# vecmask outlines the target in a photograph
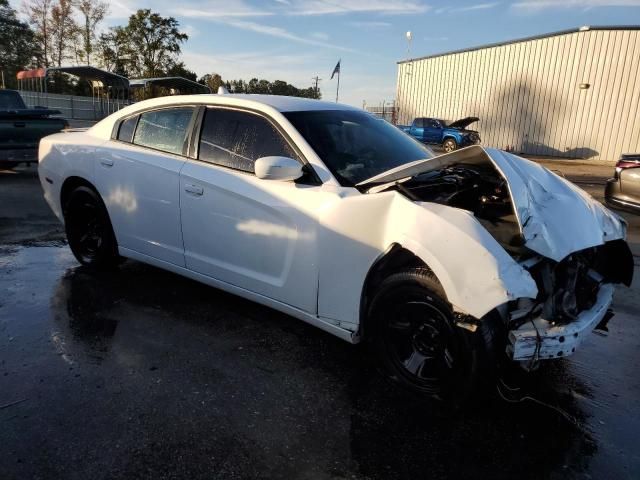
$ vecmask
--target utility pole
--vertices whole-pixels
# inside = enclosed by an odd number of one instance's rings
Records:
[[[318,84],[322,79],[317,76],[313,77],[312,76],[312,80],[314,80],[314,89],[316,93],[316,98],[318,95]]]

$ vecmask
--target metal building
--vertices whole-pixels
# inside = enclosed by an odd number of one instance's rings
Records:
[[[468,116],[477,116],[481,120],[470,128],[478,129],[484,145],[536,155],[615,161],[621,153],[640,152],[640,26],[587,27],[398,62],[397,97],[399,123],[408,124],[416,117],[434,117],[451,121]]]

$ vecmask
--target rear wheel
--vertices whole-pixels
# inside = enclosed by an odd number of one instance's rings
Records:
[[[448,138],[444,140],[443,145],[443,150],[448,153],[449,152],[455,151],[458,147],[458,145],[456,141],[452,138]]]
[[[98,269],[110,269],[121,263],[122,259],[118,254],[116,240],[107,211],[99,195],[89,187],[81,186],[72,191],[66,204],[64,210],[65,226],[67,238],[72,252],[79,262],[86,266]]]
[[[455,325],[454,314],[441,286],[430,270],[417,268],[403,271],[392,275],[383,281],[373,299],[369,312],[372,328],[370,341],[383,369],[391,379],[415,392],[458,403],[463,401],[470,391],[477,387],[480,377],[496,364],[493,353],[495,331],[490,321],[483,322],[474,333]]]

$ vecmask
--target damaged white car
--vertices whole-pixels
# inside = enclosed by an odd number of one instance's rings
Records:
[[[392,379],[419,392],[440,396],[464,390],[503,358],[532,366],[540,360],[571,355],[584,337],[608,317],[615,283],[630,284],[634,265],[625,239],[625,222],[570,183],[536,164],[501,151],[474,146],[434,158],[430,150],[389,124],[358,109],[331,103],[275,96],[199,95],[153,99],[125,108],[86,131],[61,133],[47,137],[40,143],[39,173],[46,199],[65,226],[71,251],[82,264],[97,268],[113,267],[127,257],[160,267],[259,302],[310,323],[349,342],[368,340]]]

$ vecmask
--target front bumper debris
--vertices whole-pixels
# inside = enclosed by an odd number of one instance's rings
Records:
[[[610,284],[605,284],[600,287],[596,302],[593,307],[580,313],[574,321],[566,324],[554,324],[540,317],[525,323],[518,328],[509,332],[509,342],[507,346],[507,353],[512,360],[521,361],[556,358],[571,355],[580,344],[585,336],[594,330],[606,315],[613,298],[614,286]]]

